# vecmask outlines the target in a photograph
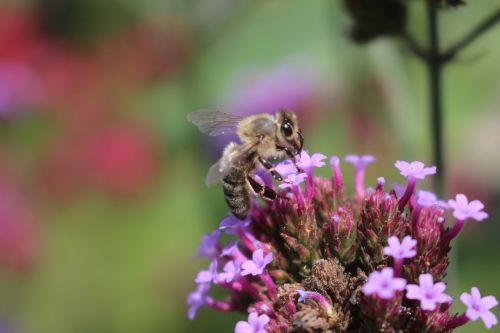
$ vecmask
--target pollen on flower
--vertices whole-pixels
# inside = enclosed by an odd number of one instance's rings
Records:
[[[451,243],[467,219],[483,220],[487,216],[480,201],[470,201],[462,194],[448,202],[456,221],[453,227],[447,228],[444,223],[446,204],[438,199],[434,193],[423,190],[415,191],[416,181],[436,173],[435,167],[427,167],[421,162],[395,162],[401,173],[407,177],[407,184],[399,189],[395,184],[379,176],[375,189],[366,188],[363,183],[365,168],[374,158],[370,156],[348,157],[347,161],[356,167],[352,189],[345,187],[339,157],[330,157],[331,177],[314,176],[313,169],[325,165],[326,156],[318,153],[310,155],[304,151],[295,161],[287,160],[277,164],[274,169],[285,178],[280,183],[263,175],[264,183],[278,194],[276,200],[254,200],[247,218],[242,221],[230,214],[224,217],[217,230],[203,237],[198,253],[211,261],[208,268],[198,273],[195,280],[198,288],[188,296],[188,317],[192,319],[200,307],[205,306],[220,311],[247,312],[248,320],[236,323],[236,333],[329,332],[359,333],[364,332],[432,333],[448,332],[472,320],[481,319],[488,328],[497,323],[490,310],[497,303],[491,296],[480,297],[478,289],[461,297],[468,310],[461,316],[449,312],[451,298],[445,293],[446,285],[443,280],[450,258]],[[225,289],[226,293],[220,300],[208,296],[208,288]]]

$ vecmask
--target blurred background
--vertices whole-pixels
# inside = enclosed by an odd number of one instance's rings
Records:
[[[206,332],[233,332],[234,322],[243,316],[201,309],[195,321],[187,321],[185,300],[197,271],[208,264],[196,257],[199,238],[214,228],[227,211],[220,188],[205,188],[204,179],[207,169],[218,157],[225,141],[204,137],[185,119],[188,112],[202,108],[217,108],[242,115],[288,107],[298,112],[309,151],[342,156],[349,153],[370,153],[378,159],[368,170],[367,185],[374,185],[377,176],[383,176],[390,182],[404,182],[392,166],[396,159],[432,161],[425,67],[395,40],[383,39],[362,47],[345,38],[348,20],[339,1],[129,0],[1,0],[0,5],[0,332],[49,333]],[[461,235],[448,278],[450,293],[455,296],[477,284],[483,293],[500,296],[500,170],[500,94],[500,27],[480,38],[446,69],[444,81],[447,199],[459,191],[484,201],[491,218],[480,224],[469,223]],[[442,45],[450,45],[499,5],[497,0],[483,0],[441,13]],[[425,15],[420,1],[411,2],[410,30],[421,43],[426,42]],[[458,332],[484,331],[483,323],[473,323]],[[346,179],[352,179],[352,169],[342,166]],[[455,305],[456,312],[464,309],[460,303]]]

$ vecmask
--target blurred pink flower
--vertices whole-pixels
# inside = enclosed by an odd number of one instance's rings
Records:
[[[32,107],[41,100],[42,91],[40,82],[36,74],[23,64],[7,61],[0,60],[0,117],[9,116]]]
[[[317,78],[312,74],[311,65],[303,62],[299,62],[286,60],[272,70],[251,70],[242,72],[236,80],[236,82],[230,90],[226,99],[223,103],[224,109],[230,112],[244,116],[261,112],[276,113],[279,109],[286,108],[299,112],[310,104],[318,87]]]
[[[82,191],[100,189],[122,197],[138,194],[147,186],[158,170],[159,160],[156,143],[153,137],[149,134],[147,129],[133,123],[125,124],[121,123],[109,125],[83,136],[69,137],[61,142],[59,147],[53,150],[47,158],[45,167],[41,175],[42,181],[46,182],[50,192],[63,198]]]
[[[38,232],[33,215],[26,201],[19,188],[11,181],[1,176],[0,181],[0,263],[13,270],[19,272],[29,271],[35,263],[39,244]]]

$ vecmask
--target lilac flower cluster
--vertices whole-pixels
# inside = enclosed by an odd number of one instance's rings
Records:
[[[239,311],[248,313],[248,319],[238,322],[235,327],[235,333],[308,332],[448,332],[471,321],[482,320],[488,329],[497,324],[497,318],[490,310],[498,304],[494,296],[482,297],[478,288],[474,287],[460,296],[460,300],[466,307],[462,314],[449,313],[453,300],[446,292],[447,285],[443,280],[448,263],[451,242],[458,236],[466,220],[481,221],[488,217],[481,202],[469,199],[462,193],[447,202],[438,199],[431,191],[415,191],[417,181],[435,173],[436,167],[427,167],[421,162],[396,161],[395,165],[407,180],[406,188],[398,196],[394,189],[386,190],[385,179],[379,176],[374,189],[367,189],[364,184],[365,168],[375,160],[372,156],[346,156],[345,161],[355,166],[354,195],[347,196],[338,156],[330,158],[331,178],[315,176],[314,169],[325,166],[327,157],[322,154],[309,154],[304,150],[296,161],[301,171],[297,170],[291,161],[280,162],[275,169],[283,175],[284,181],[277,185],[270,183],[280,195],[272,202],[255,199],[251,212],[245,221],[230,215],[225,217],[217,230],[203,237],[198,254],[210,260],[209,268],[199,272],[195,279],[197,289],[188,295],[188,317],[192,320],[201,305],[223,311]],[[226,299],[218,300],[208,295],[213,286],[228,289]],[[447,209],[453,217],[451,227],[446,226]],[[221,241],[223,233],[232,238],[225,246]]]

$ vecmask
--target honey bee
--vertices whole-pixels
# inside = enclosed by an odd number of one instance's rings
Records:
[[[274,200],[277,196],[276,192],[271,188],[260,183],[253,177],[252,172],[260,165],[267,169],[276,181],[283,181],[283,177],[276,171],[269,159],[279,159],[288,157],[296,164],[295,158],[302,150],[304,140],[295,113],[285,110],[281,110],[274,116],[267,113],[262,113],[244,117],[212,110],[201,110],[190,113],[186,118],[193,123],[204,133],[213,136],[232,134],[236,132],[241,142],[240,144],[232,142],[226,146],[220,159],[210,168],[205,180],[206,186],[211,186],[221,181],[225,200],[232,213],[240,219],[245,219],[251,207],[251,199],[250,195],[252,192],[266,200]]]

